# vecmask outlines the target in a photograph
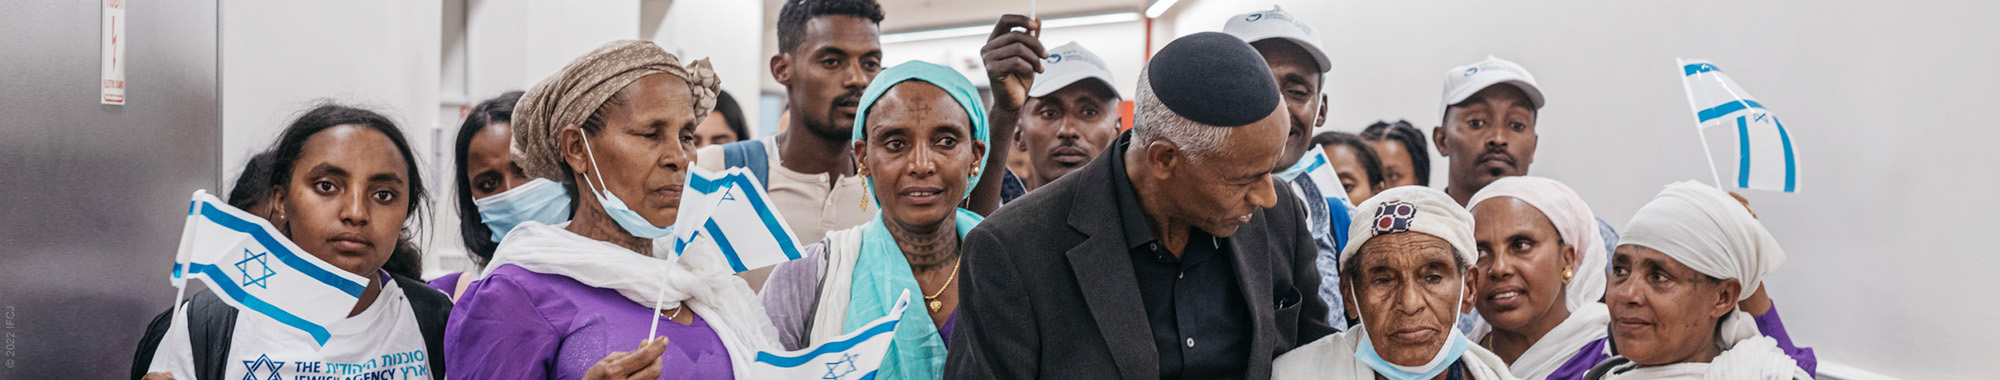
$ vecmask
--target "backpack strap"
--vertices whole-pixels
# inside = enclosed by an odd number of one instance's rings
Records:
[[[192,358],[198,377],[202,379],[223,379],[228,368],[229,353],[233,342],[234,327],[238,317],[239,310],[227,304],[211,291],[203,291],[188,301],[186,308],[188,312],[188,328]]]
[[[169,329],[173,319],[174,310],[170,309],[159,314],[149,323],[134,355],[131,368],[131,380],[141,380],[149,369],[159,346]]]
[[[741,167],[747,168],[768,190],[769,184],[769,155],[764,144],[761,140],[745,140],[722,145],[724,152],[724,166],[728,168]]]
[[[443,293],[418,280],[398,275],[391,275],[404,293],[417,319],[419,330],[425,342],[427,355],[426,360],[430,368],[430,379],[445,379],[446,372],[444,359],[445,355],[443,342],[447,323],[453,304],[449,297]],[[470,281],[470,279],[461,279],[461,281]]]
[[[196,374],[188,374],[201,379],[221,379],[226,372],[228,355],[231,346],[238,310],[225,303],[211,292],[206,290],[183,302],[181,307],[186,313],[190,352]],[[143,378],[154,359],[154,355],[174,321],[173,308],[154,317],[141,341],[132,363],[131,378],[137,380]]]

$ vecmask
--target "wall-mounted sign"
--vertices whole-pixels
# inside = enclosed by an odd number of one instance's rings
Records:
[[[125,70],[126,32],[125,21],[126,17],[125,6],[126,0],[103,0],[101,44],[101,104],[123,105],[125,101]]]

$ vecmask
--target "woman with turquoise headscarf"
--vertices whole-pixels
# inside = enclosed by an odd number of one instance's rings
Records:
[[[888,314],[904,290],[914,295],[876,378],[881,379],[940,379],[947,344],[956,309],[960,238],[983,219],[960,206],[979,179],[988,147],[987,119],[975,86],[951,68],[923,62],[909,62],[882,71],[862,94],[853,130],[853,147],[859,175],[868,178],[872,196],[881,211],[871,223],[829,234],[824,240],[805,248],[806,258],[779,265],[764,288],[763,301],[784,346],[791,350],[830,340]]]

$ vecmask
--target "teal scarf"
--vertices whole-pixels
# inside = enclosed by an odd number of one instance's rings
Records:
[[[945,344],[928,312],[920,295],[925,295],[918,285],[908,262],[882,220],[882,212],[864,228],[851,285],[847,317],[843,331],[852,332],[891,311],[897,298],[906,290],[913,295],[911,302],[918,305],[906,309],[876,378],[887,380],[940,380],[946,356]],[[866,141],[866,117],[873,104],[893,86],[906,81],[924,81],[946,90],[971,118],[973,137],[982,142],[989,141],[986,116],[976,89],[969,81],[950,68],[918,61],[893,66],[879,74],[864,92],[854,121],[853,136],[854,141]],[[984,218],[970,211],[958,208],[955,218],[956,232],[961,238]],[[974,174],[967,184],[967,194],[978,183],[980,176]],[[872,194],[873,178],[868,182]]]

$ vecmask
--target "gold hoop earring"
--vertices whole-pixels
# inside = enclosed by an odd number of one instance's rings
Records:
[[[1563,282],[1566,284],[1570,283],[1574,276],[1574,270],[1570,268],[1565,268],[1563,272]]]

